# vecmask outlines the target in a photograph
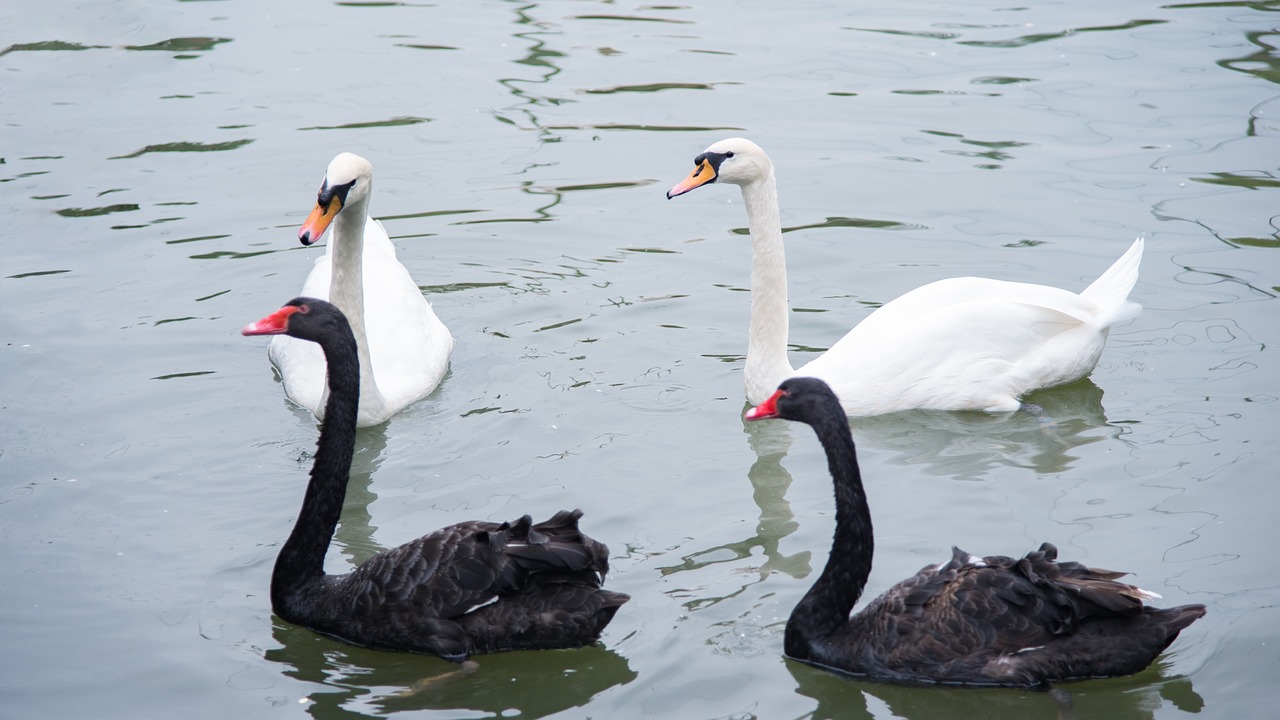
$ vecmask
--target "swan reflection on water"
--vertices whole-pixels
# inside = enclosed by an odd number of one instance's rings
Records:
[[[567,650],[517,651],[474,656],[478,668],[472,672],[458,672],[458,665],[429,655],[377,651],[351,646],[273,617],[272,637],[280,646],[264,651],[266,660],[285,666],[281,671],[290,677],[323,686],[308,694],[307,713],[316,718],[384,717],[389,713],[420,710],[465,710],[503,718],[516,709],[520,718],[540,718],[582,706],[607,689],[628,684],[638,677],[624,657],[599,645]]]
[[[1154,720],[1157,711],[1168,704],[1185,713],[1199,713],[1205,703],[1194,689],[1190,677],[1169,675],[1168,660],[1161,658],[1138,674],[1117,678],[1056,683],[1054,693],[1025,689],[894,685],[841,676],[791,660],[784,662],[796,683],[795,693],[816,701],[817,705],[806,717],[814,719],[867,720],[885,717],[900,718],[904,720],[944,718],[981,718],[988,720],[1071,720],[1075,718],[1110,717],[1132,720]]]
[[[972,412],[913,411],[852,419],[851,424],[858,447],[874,453],[885,452],[894,453],[889,462],[904,465],[923,465],[928,474],[963,480],[980,480],[993,471],[1007,467],[1025,468],[1042,475],[1066,472],[1080,457],[1071,451],[1082,446],[1118,437],[1124,432],[1122,427],[1108,421],[1102,406],[1103,391],[1088,378],[1070,384],[1032,393],[1024,399],[1041,408],[1044,413],[1040,417],[1021,411],[1000,415]]]
[[[358,429],[355,448],[341,517],[331,544],[354,566],[360,565],[370,557],[386,549],[373,538],[378,528],[373,525],[369,508],[378,496],[372,489],[372,480],[385,458],[388,440],[386,423],[371,427]],[[287,480],[305,488],[306,474],[315,456],[314,437],[300,441],[301,452],[298,458],[299,474]],[[315,427],[320,424],[307,409],[283,396],[281,400],[302,427]]]
[[[358,566],[374,555],[386,549],[373,538],[378,528],[372,524],[372,516],[369,509],[378,496],[372,489],[372,480],[383,462],[387,445],[385,425],[359,430],[342,513],[333,541],[333,546],[347,558],[352,566]]]
[[[738,595],[748,587],[762,581],[774,572],[781,572],[797,579],[807,577],[811,571],[812,553],[808,549],[788,556],[782,553],[779,547],[782,540],[795,532],[798,526],[785,495],[793,479],[782,464],[792,444],[792,435],[786,432],[769,432],[770,428],[743,424],[748,443],[758,457],[747,473],[753,489],[753,498],[760,511],[754,535],[743,540],[714,546],[683,555],[679,564],[658,568],[663,576],[728,562],[735,563],[753,556],[758,548],[766,560],[751,572],[753,579],[728,594],[712,597],[696,597],[684,603],[691,611]]]
[[[1039,418],[1022,411],[1003,415],[972,412],[912,411],[850,420],[858,446],[870,451],[894,453],[889,462],[906,465],[925,465],[929,474],[974,481],[1001,467],[1023,467],[1044,475],[1067,471],[1078,458],[1072,449],[1122,435],[1123,428],[1108,422],[1102,406],[1102,390],[1087,378],[1072,384],[1034,393],[1027,398],[1045,412]],[[721,563],[743,561],[759,549],[766,560],[755,569],[755,579],[728,595],[695,598],[688,603],[692,610],[734,596],[776,571],[801,580],[812,571],[810,550],[787,556],[778,549],[781,542],[799,527],[785,495],[793,479],[783,464],[792,445],[794,429],[781,425],[767,426],[743,424],[748,443],[757,458],[747,473],[760,516],[753,535],[743,540],[721,544],[682,555],[681,563],[660,568],[663,575],[694,570]]]

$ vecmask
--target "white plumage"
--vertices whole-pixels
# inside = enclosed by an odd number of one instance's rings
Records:
[[[667,193],[669,198],[717,180],[741,186],[753,243],[751,321],[744,375],[747,401],[761,404],[788,376],[820,377],[832,387],[848,415],[865,416],[912,409],[1007,411],[1019,409],[1021,395],[1033,390],[1068,383],[1086,376],[1096,367],[1111,325],[1141,311],[1126,298],[1136,282],[1144,243],[1140,237],[1101,277],[1079,294],[1049,286],[971,277],[944,279],[913,290],[878,308],[819,357],[795,370],[787,358],[788,324],[787,277],[773,166],[765,152],[749,140],[734,138],[715,143],[696,159],[694,173]]]
[[[361,367],[361,391],[357,426],[375,426],[435,389],[443,378],[454,341],[404,266],[397,259],[396,250],[381,223],[366,215],[372,188],[372,167],[366,159],[344,152],[331,161],[320,190],[317,206],[298,233],[305,245],[318,241],[331,222],[333,228],[325,255],[317,259],[299,294],[331,301],[347,316],[357,340]],[[325,357],[317,344],[282,335],[272,338],[267,355],[281,374],[287,396],[321,418],[327,393]]]

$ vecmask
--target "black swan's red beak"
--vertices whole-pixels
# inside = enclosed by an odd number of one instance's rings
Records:
[[[745,415],[745,419],[749,421],[773,418],[779,417],[777,406],[777,400],[787,393],[783,390],[779,389],[769,398],[764,402],[748,410]]]
[[[241,331],[244,336],[283,334],[287,332],[289,317],[300,310],[299,306],[290,305],[282,308],[258,321],[246,325]]]

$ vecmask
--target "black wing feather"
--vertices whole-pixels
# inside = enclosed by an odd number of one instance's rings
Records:
[[[319,587],[301,591],[295,605],[310,612],[308,617],[286,618],[353,643],[383,649],[428,652],[458,661],[473,653],[519,648],[572,647],[594,642],[627,596],[600,589],[608,566],[608,548],[578,531],[579,511],[562,511],[543,523],[534,524],[528,515],[508,523],[473,521],[451,525],[372,557],[347,576],[321,578]],[[327,598],[322,602],[306,603],[307,596]]]
[[[890,589],[853,618],[842,638],[832,640],[825,655],[816,653],[815,662],[855,673],[905,681],[986,684],[1038,685],[1050,680],[1128,674],[1144,668],[1175,639],[1179,631],[1204,614],[1204,606],[1191,605],[1161,610],[1144,605],[1144,591],[1116,580],[1125,573],[1091,568],[1076,562],[1057,563],[1057,548],[1047,543],[1018,560],[1003,556],[974,557],[955,547],[948,563],[929,566]]]

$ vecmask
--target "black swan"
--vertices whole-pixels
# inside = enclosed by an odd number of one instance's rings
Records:
[[[345,576],[325,575],[322,564],[341,512],[355,446],[360,374],[356,342],[346,318],[332,303],[312,298],[295,298],[278,311],[242,330],[245,335],[285,334],[318,343],[326,356],[330,389],[310,480],[295,526],[276,559],[271,584],[272,609],[283,619],[355,645],[387,650],[429,653],[459,663],[472,654],[509,650],[577,647],[594,642],[629,596],[600,588],[608,565],[608,548],[578,531],[579,511],[561,511],[545,522],[534,524],[528,515],[509,523],[475,521],[458,523],[376,555]]]
[[[955,547],[950,561],[926,567],[888,590],[853,617],[849,616],[869,577],[873,555],[873,529],[849,424],[838,399],[823,381],[813,378],[793,378],[783,382],[772,397],[746,413],[746,420],[779,418],[802,421],[814,429],[825,451],[834,483],[837,510],[834,543],[825,570],[789,616],[783,644],[788,657],[826,669],[887,681],[1042,687],[1051,681],[1132,674],[1143,669],[1174,641],[1180,631],[1205,614],[1205,606],[1197,604],[1164,609],[1145,606],[1144,600],[1159,596],[1115,580],[1125,573],[1091,568],[1075,562],[1056,562],[1057,550],[1049,542],[1020,559],[1001,556],[975,557]]]

